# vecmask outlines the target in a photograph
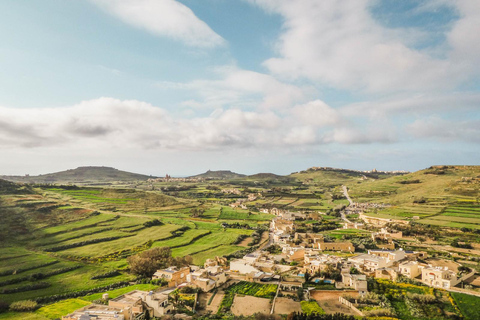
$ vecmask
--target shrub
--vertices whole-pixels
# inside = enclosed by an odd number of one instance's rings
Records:
[[[113,270],[105,273],[92,276],[90,279],[93,280],[107,278],[116,276],[120,274],[117,270]]]
[[[8,311],[9,307],[9,304],[7,302],[1,301],[0,302],[0,313],[2,313]]]
[[[36,301],[28,300],[25,300],[21,301],[13,302],[10,306],[10,310],[13,311],[17,311],[21,312],[32,311],[36,310],[38,306],[38,304]]]

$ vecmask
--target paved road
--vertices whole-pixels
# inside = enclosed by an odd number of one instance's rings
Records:
[[[352,206],[353,202],[348,193],[347,187],[346,186],[342,186],[343,192],[345,196],[349,202],[350,206],[351,204]]]
[[[342,186],[342,189],[345,196],[348,200],[349,201],[349,205],[352,205],[353,203],[353,202],[349,196],[348,193],[347,188],[346,186]],[[345,222],[350,223],[352,222],[346,218],[345,211],[341,211],[341,217]]]

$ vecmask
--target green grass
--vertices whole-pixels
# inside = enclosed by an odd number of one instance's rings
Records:
[[[170,237],[172,232],[180,228],[178,225],[174,225],[166,224],[166,225],[150,227],[142,230],[133,236],[119,239],[111,241],[98,243],[70,249],[59,252],[59,254],[66,256],[100,257],[111,253],[134,248],[134,247],[142,245],[147,242],[164,239]]]
[[[92,216],[82,220],[70,223],[64,224],[58,226],[41,229],[41,233],[46,234],[51,234],[63,232],[70,232],[70,231],[95,225],[101,223],[114,220],[116,218],[114,215],[106,214],[100,214],[98,215]]]
[[[95,265],[84,265],[82,268],[65,273],[56,275],[42,280],[51,284],[51,286],[43,289],[9,294],[0,294],[0,300],[9,302],[32,299],[39,297],[54,295],[68,292],[86,290],[95,287],[102,287],[114,283],[124,281],[129,281],[135,278],[133,275],[123,274],[113,277],[95,280],[90,280],[91,277],[98,274],[112,269],[109,268],[103,269],[101,264],[97,264]],[[14,287],[19,285],[10,285]]]
[[[190,255],[202,252],[221,245],[226,245],[230,244],[238,238],[238,234],[230,232],[224,231],[220,231],[218,232],[214,232],[193,242],[191,245],[172,249],[172,254],[174,257],[179,256],[183,256]]]
[[[9,312],[1,314],[0,315],[0,320],[46,320],[50,319],[40,314],[31,312],[26,313],[22,312],[23,313],[17,312]]]
[[[301,304],[302,312],[308,315],[310,315],[314,313],[319,314],[325,314],[325,311],[320,307],[316,301],[301,301]]]
[[[77,299],[69,299],[45,306],[39,309],[34,313],[36,313],[45,317],[49,319],[57,319],[70,313],[76,310],[91,304],[90,302],[76,298]]]
[[[228,255],[241,250],[246,249],[243,247],[232,245],[221,245],[221,246],[203,251],[192,255],[194,265],[203,265],[206,260],[215,258],[217,256],[222,257],[220,256]]]
[[[479,319],[480,301],[480,297],[464,294],[453,292],[451,292],[451,295],[466,320],[475,320]]]
[[[185,231],[182,236],[173,238],[171,239],[161,241],[157,241],[153,243],[152,247],[169,247],[171,248],[185,246],[189,244],[196,239],[202,236],[209,234],[210,232],[209,230],[195,229],[191,229],[186,231]]]

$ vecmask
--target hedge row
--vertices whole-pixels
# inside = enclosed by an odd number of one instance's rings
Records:
[[[29,291],[46,288],[50,286],[51,286],[51,284],[46,282],[39,282],[35,283],[19,287],[15,288],[6,288],[2,289],[1,293],[4,294],[8,294],[22,292]]]
[[[92,276],[90,279],[93,280],[107,278],[116,276],[120,274],[117,270],[113,270],[105,273]]]
[[[26,268],[12,269],[1,272],[0,271],[0,276],[4,276],[16,274],[31,270],[43,267],[49,266],[55,264],[59,262],[60,261],[57,260],[53,261],[37,265]]]
[[[36,298],[35,301],[41,304],[51,303],[66,299],[79,297],[95,293],[108,291],[119,288],[128,286],[131,284],[127,281],[121,281],[123,282],[114,283],[107,286],[99,287],[86,290],[71,292],[60,294],[49,296]]]
[[[4,286],[12,284],[19,283],[25,281],[35,281],[41,279],[42,279],[55,275],[65,273],[70,271],[75,270],[81,267],[80,265],[76,265],[78,266],[67,267],[59,269],[44,273],[35,273],[28,276],[20,277],[0,282],[0,286]]]
[[[72,248],[80,247],[91,244],[115,240],[126,237],[127,236],[117,236],[113,237],[99,238],[97,239],[87,240],[79,242],[63,245],[49,248],[45,248],[44,251],[49,252],[55,252],[64,250]]]

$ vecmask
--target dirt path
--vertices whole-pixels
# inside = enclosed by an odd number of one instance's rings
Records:
[[[252,240],[252,238],[250,237],[248,237],[246,238],[238,244],[238,246],[247,247],[248,247],[248,245]]]
[[[207,305],[205,310],[208,312],[209,311],[211,311],[213,313],[217,313],[218,310],[223,299],[224,295],[224,291],[222,290],[218,290],[210,305]],[[208,297],[209,300],[211,296],[211,293]],[[208,299],[207,302],[208,304]]]

